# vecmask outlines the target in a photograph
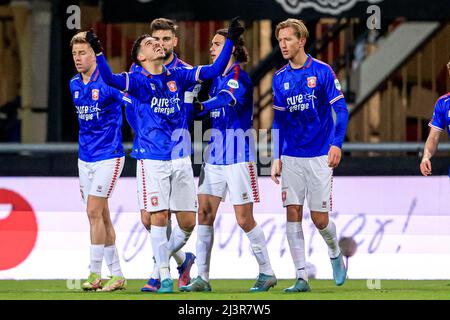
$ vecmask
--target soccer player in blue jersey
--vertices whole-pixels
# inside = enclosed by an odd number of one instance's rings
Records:
[[[187,150],[186,146],[190,147],[189,133],[186,127],[186,114],[182,110],[185,92],[197,82],[215,77],[225,70],[235,40],[243,31],[237,18],[232,20],[232,31],[227,39],[223,54],[213,65],[199,66],[192,68],[181,67],[169,70],[163,66],[164,51],[159,43],[153,38],[146,35],[138,38],[133,46],[132,55],[134,62],[143,66],[140,72],[117,74],[112,73],[102,53],[101,44],[93,33],[88,33],[88,40],[96,53],[100,72],[106,83],[125,91],[140,102],[137,110],[138,128],[132,154],[140,161],[137,168],[138,184],[138,197],[142,208],[151,213],[151,236],[153,251],[161,279],[161,286],[156,292],[163,293],[173,292],[173,283],[169,270],[169,256],[180,249],[187,241],[195,225],[196,200],[194,180],[190,158],[191,150]],[[179,228],[174,229],[168,242],[166,233],[169,210],[176,213]]]
[[[253,202],[259,202],[259,195],[257,179],[256,156],[252,129],[253,119],[253,87],[250,77],[242,68],[241,64],[248,62],[248,54],[244,44],[243,37],[240,37],[233,49],[233,53],[223,74],[214,79],[210,92],[210,99],[199,104],[201,114],[207,113],[212,122],[212,133],[204,165],[200,177],[198,197],[199,202],[198,221],[198,235],[196,247],[198,271],[198,276],[191,284],[181,287],[180,291],[212,291],[209,281],[210,261],[214,238],[214,222],[220,202],[224,200],[228,191],[235,210],[237,222],[249,238],[252,250],[259,265],[259,273],[256,283],[249,291],[255,292],[268,290],[275,285],[277,281],[271,266],[263,230],[256,222],[253,216]],[[228,29],[219,29],[213,39],[210,53],[213,61],[217,59],[224,46]]]
[[[429,124],[430,130],[424,149],[423,156],[420,166],[420,168],[422,175],[427,176],[432,175],[432,171],[431,158],[435,153],[437,149],[439,142],[440,133],[446,130],[450,138],[450,91],[448,93],[438,98],[435,104],[434,111],[432,118]],[[450,61],[447,65],[448,71],[450,77]],[[450,167],[449,169],[449,178],[450,176]]]
[[[346,277],[346,268],[339,248],[335,224],[328,218],[331,205],[332,173],[341,160],[341,148],[344,140],[348,119],[348,111],[339,82],[330,66],[306,54],[304,48],[309,32],[301,20],[289,19],[278,24],[275,33],[284,59],[289,60],[288,64],[275,73],[273,79],[274,111],[273,130],[279,130],[279,139],[275,138],[274,159],[271,175],[275,183],[279,184],[277,177],[281,174],[282,181],[281,186],[283,206],[287,208],[287,219],[286,230],[288,242],[296,270],[296,281],[294,285],[286,289],[285,292],[297,292],[310,291],[306,270],[305,247],[302,226],[303,207],[306,196],[311,213],[311,218],[327,245],[336,285],[342,285]],[[336,124],[333,120],[332,109],[336,112]]]
[[[156,41],[160,43],[164,51],[164,56],[163,63],[166,68],[170,70],[179,67],[191,67],[189,64],[178,58],[173,49],[177,46],[178,41],[178,37],[176,36],[177,26],[172,20],[164,18],[153,19],[150,25],[150,34]],[[180,250],[172,254],[178,265],[179,278],[178,281],[178,287],[186,285],[190,283],[190,270],[196,257],[191,253]],[[180,111],[185,113],[184,120],[188,122],[181,127],[187,128],[192,124],[193,118],[193,98],[197,95],[200,90],[201,84],[197,83],[186,91],[183,101],[183,106]],[[153,292],[160,288],[159,270],[155,263],[152,274],[141,291],[146,292]],[[141,211],[141,220],[144,226],[151,235],[151,215],[143,209]],[[142,67],[138,64],[133,63],[130,71],[139,72]],[[171,229],[171,220],[169,214],[168,226],[168,236],[170,239]],[[179,139],[184,138],[180,135]],[[138,103],[138,101],[133,102]],[[178,141],[182,143],[183,141]]]
[[[108,199],[112,194],[122,171],[124,163],[124,154],[121,131],[122,121],[122,93],[118,90],[106,85],[100,75],[97,67],[95,54],[86,39],[86,32],[79,32],[71,40],[72,53],[75,66],[79,73],[70,80],[70,88],[74,103],[77,109],[79,125],[79,157],[78,161],[80,188],[82,199],[87,205],[87,214],[89,219],[91,243],[90,254],[90,276],[82,285],[83,290],[96,290],[111,291],[125,288],[125,280],[121,271],[118,253],[115,244],[115,232],[110,217],[108,205]],[[101,277],[102,261],[104,257],[112,276],[109,281],[102,285]]]

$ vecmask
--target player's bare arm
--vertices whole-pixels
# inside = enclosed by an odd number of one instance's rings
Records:
[[[438,130],[432,127],[431,126],[430,132],[428,137],[424,148],[424,152],[420,166],[420,169],[423,176],[428,176],[432,174],[432,169],[431,160],[432,156],[436,153],[437,147],[439,143],[439,139],[441,131]]]

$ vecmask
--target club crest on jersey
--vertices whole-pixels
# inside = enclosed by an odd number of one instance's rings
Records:
[[[153,207],[157,207],[158,205],[158,197],[156,196],[152,196],[151,199],[151,203]]]
[[[92,89],[92,99],[96,101],[99,99],[99,90],[97,89]]]
[[[175,81],[169,81],[168,83],[167,81],[167,86],[168,86],[170,91],[172,92],[176,92],[177,90],[177,86]]]
[[[79,91],[75,91],[74,93],[74,97],[76,100],[79,96]]]
[[[310,88],[315,88],[316,86],[316,79],[318,78],[314,77],[308,77],[307,80],[307,86]]]
[[[153,83],[149,84],[151,85],[151,89],[155,91],[156,89],[155,85]]]
[[[287,90],[289,89],[289,82],[285,82],[287,83],[284,83],[284,89]]]

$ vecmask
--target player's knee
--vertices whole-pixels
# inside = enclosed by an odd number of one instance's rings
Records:
[[[168,217],[166,214],[162,213],[152,213],[151,216],[151,223],[152,225],[161,226],[167,226],[168,224]]]
[[[239,225],[245,232],[249,232],[250,231],[255,227],[256,223],[253,218],[252,216],[246,216],[244,217],[238,217],[237,221]]]
[[[90,221],[93,222],[103,221],[103,217],[102,214],[103,210],[100,210],[96,208],[88,208],[87,210],[87,214]]]
[[[328,219],[322,218],[318,218],[320,219],[313,219],[313,222],[317,229],[322,230],[326,228],[328,224]]]
[[[212,225],[214,221],[214,216],[211,212],[207,207],[200,207],[198,211],[198,218],[199,224],[206,225]]]
[[[195,219],[195,215],[193,219],[189,219],[183,222],[182,226],[181,224],[180,227],[181,229],[186,232],[192,232],[195,227],[196,224]]]

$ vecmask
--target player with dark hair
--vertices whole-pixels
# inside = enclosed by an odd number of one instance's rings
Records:
[[[96,53],[100,72],[106,83],[126,92],[139,101],[136,114],[138,132],[133,145],[133,154],[138,160],[137,173],[139,206],[151,214],[151,236],[153,251],[161,279],[161,286],[156,292],[163,293],[173,292],[173,284],[169,269],[169,255],[182,248],[188,239],[195,225],[196,200],[194,180],[190,158],[190,137],[186,127],[186,113],[182,111],[182,100],[186,91],[198,81],[214,78],[224,70],[231,54],[233,43],[244,31],[237,18],[232,20],[232,31],[227,39],[224,52],[212,65],[191,68],[181,67],[170,70],[164,67],[163,60],[165,55],[162,47],[153,37],[146,37],[134,44],[132,54],[133,61],[143,67],[140,72],[117,74],[112,73],[102,53],[101,43],[93,33],[88,33],[89,42]],[[175,212],[179,227],[174,229],[168,241],[166,236],[169,212]],[[179,144],[179,137],[183,137],[185,143]]]
[[[273,130],[279,130],[279,139],[275,139],[274,159],[271,176],[275,183],[279,183],[277,176],[281,174],[282,180],[282,200],[287,212],[286,234],[296,271],[296,281],[294,285],[286,289],[285,292],[297,292],[310,291],[306,270],[305,247],[302,227],[303,205],[306,197],[311,214],[312,221],[327,244],[335,281],[338,286],[344,283],[346,276],[346,268],[339,248],[335,224],[330,219],[332,178],[333,168],[337,167],[341,159],[341,149],[344,139],[348,121],[348,111],[339,82],[331,67],[305,53],[305,44],[309,34],[302,20],[288,19],[277,25],[275,33],[283,58],[290,62],[275,73],[273,79],[274,111]],[[333,119],[332,108],[336,113],[336,124]]]
[[[177,46],[178,40],[176,33],[178,27],[172,20],[164,18],[159,18],[152,21],[150,25],[150,34],[142,36],[137,40],[136,44],[146,37],[152,37],[161,44],[165,55],[163,61],[164,66],[169,70],[178,67],[192,67],[182,60],[175,54],[174,49]],[[180,250],[172,254],[178,265],[177,269],[179,273],[178,287],[186,285],[190,282],[190,270],[195,260],[195,255],[189,252],[184,252]],[[185,113],[184,119],[187,123],[181,127],[188,128],[192,125],[193,117],[193,100],[200,90],[201,85],[198,83],[186,91],[183,101],[183,106],[180,111]],[[160,288],[160,282],[159,271],[155,263],[150,278],[141,290],[144,292],[154,292]],[[151,215],[141,208],[141,221],[147,230],[151,235]],[[143,69],[139,64],[133,63],[130,69],[131,72],[139,72]],[[170,215],[169,216],[167,233],[169,239],[172,231]],[[133,48],[132,57],[136,59],[139,48],[137,44]],[[131,106],[126,109],[127,120],[135,108]],[[184,136],[179,136],[179,143],[187,143],[188,141],[183,141]],[[134,98],[130,96],[125,100],[131,102]],[[140,101],[133,101],[132,104],[138,104]],[[125,103],[128,106],[132,103]]]
[[[250,77],[242,68],[241,64],[248,62],[248,55],[242,35],[235,42],[233,53],[223,74],[214,79],[210,92],[210,99],[195,106],[200,110],[200,114],[207,114],[211,118],[213,131],[209,144],[209,149],[200,176],[198,198],[199,202],[198,221],[198,234],[196,248],[198,271],[198,276],[190,285],[180,287],[180,291],[212,291],[209,281],[210,258],[214,240],[214,222],[220,202],[225,200],[227,190],[234,206],[237,222],[249,238],[252,250],[259,265],[259,273],[256,283],[249,291],[267,291],[278,282],[271,267],[264,233],[253,217],[253,202],[259,202],[259,195],[257,179],[256,156],[252,127],[253,121],[253,87]],[[213,39],[210,51],[211,56],[214,62],[223,49],[228,33],[228,29],[219,29]]]

